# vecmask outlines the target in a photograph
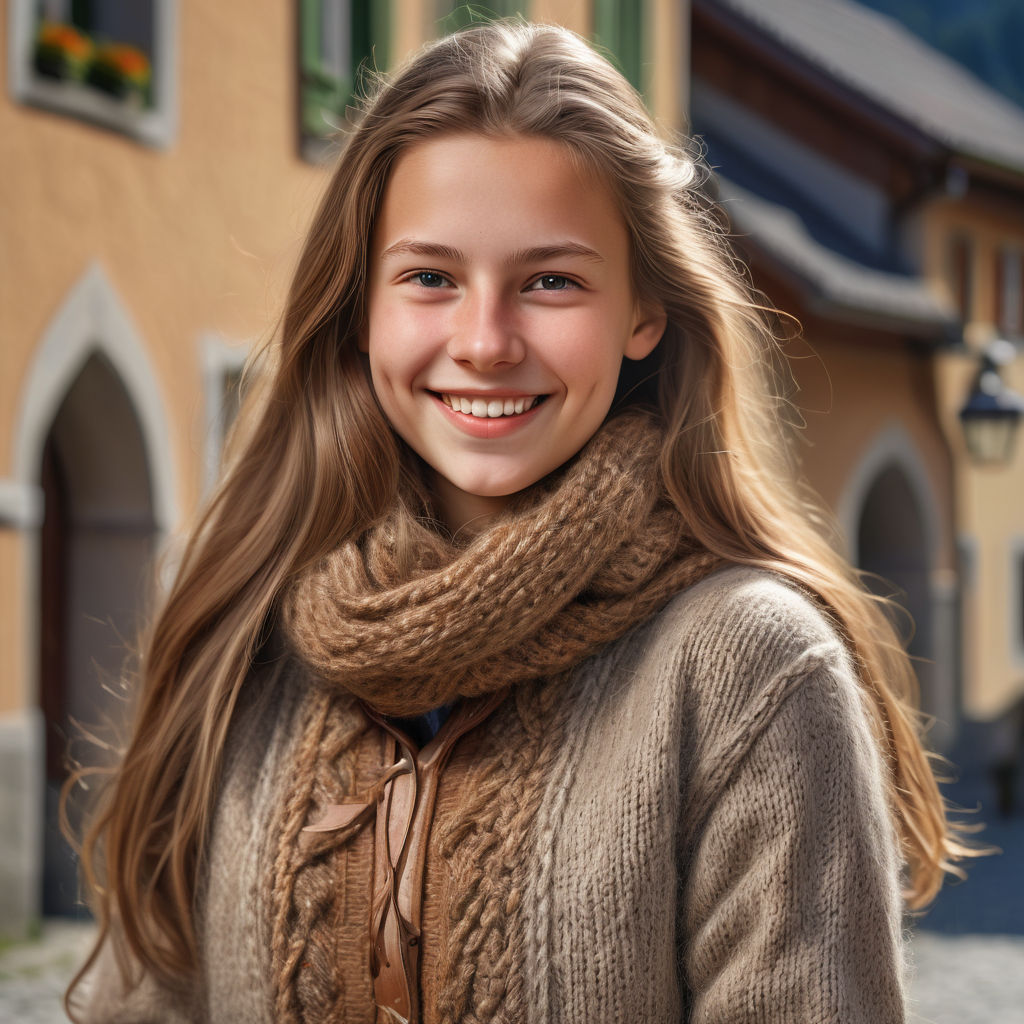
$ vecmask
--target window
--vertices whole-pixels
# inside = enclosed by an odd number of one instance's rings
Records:
[[[1010,645],[1013,662],[1020,667],[1024,667],[1024,537],[1018,536],[1010,540],[1010,592],[1008,604],[1011,618],[1010,625]]]
[[[238,414],[245,392],[244,365],[249,353],[244,346],[231,345],[212,333],[203,340],[202,348],[204,369],[203,373],[206,414],[205,449],[205,484],[207,491],[214,486],[220,473],[224,442]]]
[[[369,69],[387,67],[388,3],[374,0],[302,0],[300,10],[301,69],[300,74],[300,126],[303,154],[313,162],[323,157],[329,139],[344,122],[346,109],[361,89],[363,74]]]
[[[10,89],[16,100],[77,117],[132,136],[149,145],[166,146],[173,140],[176,106],[174,44],[177,0],[135,0],[131,4],[118,0],[11,0],[10,13],[11,60],[9,64]]]
[[[622,0],[594,0],[594,33],[596,41],[608,50],[627,79],[639,90],[643,91],[643,63],[644,3],[627,3]]]
[[[1007,338],[1021,338],[1024,333],[1024,262],[1021,249],[1009,247],[1001,247],[996,254],[995,281],[995,323],[1000,333]]]
[[[970,237],[957,233],[950,238],[947,256],[947,276],[952,300],[963,322],[967,323],[971,321],[973,314],[972,294],[973,290],[973,248]]]

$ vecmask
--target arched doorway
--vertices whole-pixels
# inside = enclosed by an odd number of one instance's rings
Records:
[[[895,622],[910,654],[913,658],[920,685],[922,710],[929,715],[944,717],[947,711],[933,683],[934,650],[933,607],[931,588],[932,569],[925,515],[915,490],[903,469],[897,462],[889,462],[881,467],[868,489],[861,508],[857,530],[857,565],[870,575],[866,582],[877,594],[894,598],[913,620],[913,632],[905,616],[896,614]]]
[[[80,913],[76,861],[58,826],[59,791],[67,774],[68,740],[76,734],[74,721],[107,734],[124,719],[125,706],[117,684],[135,636],[156,538],[151,479],[139,418],[123,382],[107,357],[96,350],[86,358],[60,403],[44,440],[40,478],[45,500],[40,541],[40,701],[46,724],[46,786],[42,910],[48,916]],[[102,750],[74,741],[70,756],[95,764],[102,756]],[[81,811],[78,801],[68,806],[72,819]]]

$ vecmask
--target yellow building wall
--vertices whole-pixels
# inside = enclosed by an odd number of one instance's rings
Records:
[[[798,449],[807,478],[830,509],[838,510],[850,477],[875,444],[879,433],[890,425],[898,425],[905,432],[923,464],[935,494],[948,493],[947,455],[942,444],[937,442],[935,422],[920,399],[931,391],[933,383],[930,361],[900,346],[870,348],[867,352],[854,333],[846,337],[834,330],[826,335],[811,329],[799,346],[791,346],[793,370],[800,390],[794,401],[806,425],[802,432],[804,443]],[[955,566],[955,552],[946,545],[934,552],[936,569],[945,573]],[[948,525],[951,509],[935,509],[938,521]],[[940,528],[940,538],[951,531]]]
[[[0,581],[4,582],[0,594],[0,715],[20,709],[34,699],[34,694],[29,693],[27,684],[30,667],[26,662],[26,645],[24,640],[27,627],[24,612],[24,602],[19,599],[19,589],[25,580],[22,565],[24,547],[21,536],[16,531],[0,529]]]
[[[964,332],[973,353],[949,353],[938,358],[937,385],[943,424],[952,448],[958,481],[956,517],[966,556],[964,583],[965,642],[963,703],[966,714],[981,719],[995,718],[1024,696],[1024,638],[1020,638],[1021,577],[1013,571],[1014,547],[1024,544],[1024,439],[1018,438],[1014,460],[1006,467],[976,466],[968,457],[958,417],[977,370],[977,352],[995,336],[995,256],[1000,245],[1024,246],[1024,214],[1018,202],[968,201],[937,203],[927,214],[923,235],[927,276],[950,299],[946,262],[950,234],[960,231],[970,236],[974,246],[972,304],[974,316]],[[1003,380],[1019,394],[1024,394],[1024,358],[1020,356],[1002,371]]]
[[[529,4],[524,6],[528,8],[528,17],[539,22],[559,24],[585,36],[589,36],[593,28],[593,6],[591,0],[534,0]]]
[[[168,418],[180,509],[188,514],[200,495],[204,428],[200,368],[200,338],[209,331],[231,343],[248,344],[271,329],[323,172],[298,159],[296,129],[295,15],[292,4],[255,0],[240,4],[179,4],[178,46],[178,136],[168,149],[155,149],[73,118],[12,102],[6,94],[0,104],[0,138],[4,141],[4,188],[0,202],[5,244],[0,250],[0,411],[0,478],[11,477],[18,412],[29,367],[44,332],[75,283],[98,261],[136,326],[157,379]],[[27,669],[18,626],[25,612],[24,535],[0,529],[0,561],[5,584],[0,591],[0,620],[13,642],[0,644],[0,711],[17,708],[35,695],[23,682]],[[0,28],[5,53],[10,22],[3,16]]]
[[[646,46],[651,58],[646,91],[650,110],[663,134],[669,136],[686,129],[688,121],[689,89],[689,1],[648,0],[648,34]]]

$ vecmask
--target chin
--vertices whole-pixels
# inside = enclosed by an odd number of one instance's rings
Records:
[[[499,477],[467,478],[463,481],[455,480],[455,485],[466,494],[485,499],[509,499],[533,486],[559,467],[551,467],[532,472]]]

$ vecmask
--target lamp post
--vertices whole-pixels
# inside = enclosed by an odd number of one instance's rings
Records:
[[[1024,398],[1008,388],[1001,375],[1000,368],[1013,361],[1017,351],[1012,343],[1003,339],[996,339],[989,344],[984,351],[968,397],[959,415],[968,451],[973,461],[980,465],[1005,466],[1013,456],[1016,435],[1024,412]]]

